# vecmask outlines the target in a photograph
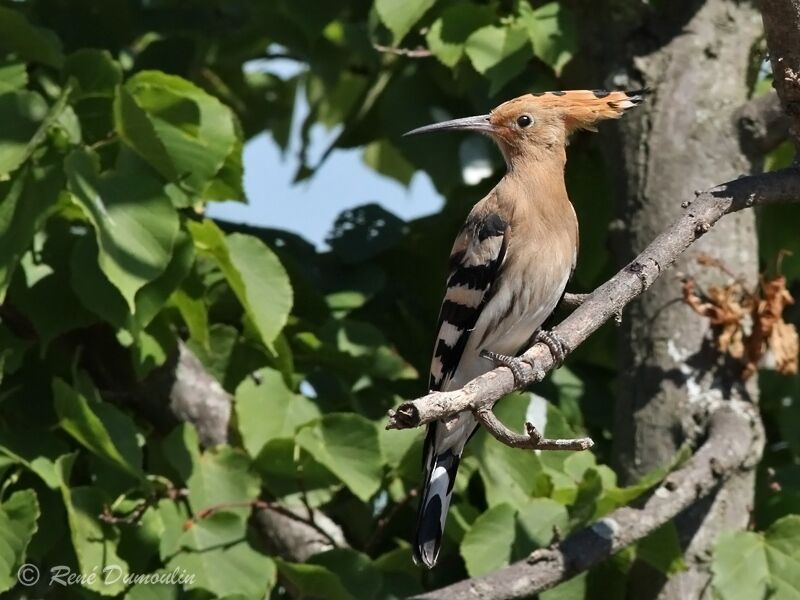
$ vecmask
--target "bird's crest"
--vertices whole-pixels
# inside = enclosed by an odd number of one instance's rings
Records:
[[[539,92],[524,96],[517,100],[525,99],[529,101],[532,97],[535,104],[544,108],[562,111],[568,134],[583,128],[594,132],[596,123],[602,120],[620,118],[625,111],[638,105],[643,101],[646,90],[626,91],[582,90]]]

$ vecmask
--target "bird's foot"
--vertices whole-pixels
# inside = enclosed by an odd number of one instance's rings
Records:
[[[555,369],[562,366],[566,357],[572,350],[559,335],[552,331],[541,329],[534,335],[533,342],[535,343],[542,342],[548,347],[553,357]]]
[[[515,357],[490,351],[484,349],[480,351],[480,356],[491,361],[497,366],[505,366],[510,369],[514,377],[517,386],[521,387],[537,381],[541,381],[543,374],[541,370],[537,368],[534,363],[522,357]],[[533,379],[529,379],[524,376],[522,365],[529,365],[534,371]]]

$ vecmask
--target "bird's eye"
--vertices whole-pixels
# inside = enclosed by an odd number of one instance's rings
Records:
[[[525,128],[529,126],[533,123],[533,119],[528,115],[522,115],[517,119],[517,123],[521,128]]]

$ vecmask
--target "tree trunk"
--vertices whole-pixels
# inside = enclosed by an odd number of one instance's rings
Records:
[[[632,35],[626,56],[634,56],[630,78],[653,90],[642,109],[621,123],[618,143],[612,145],[619,171],[622,204],[619,212],[623,230],[616,249],[622,262],[628,262],[683,211],[692,209],[681,204],[695,192],[755,169],[740,145],[733,116],[748,97],[751,50],[762,29],[759,16],[753,5],[725,0],[709,0],[702,2],[670,4],[672,15],[644,25]],[[708,324],[681,302],[681,283],[671,274],[658,280],[648,293],[634,303],[624,317],[620,343],[620,381],[614,431],[616,465],[623,481],[630,482],[671,461],[685,441],[694,442],[703,430],[709,406],[722,401],[753,403],[758,399],[755,381],[741,385],[736,368],[722,361],[711,348]],[[743,529],[749,521],[753,497],[754,471],[737,474],[705,502],[690,509],[675,521],[688,569],[668,579],[643,564],[636,564],[631,573],[629,597],[683,600],[710,597],[709,557],[718,533],[724,529]],[[725,219],[677,262],[675,273],[692,273],[703,287],[730,279],[716,269],[698,267],[696,257],[702,253],[719,259],[752,287],[757,284],[758,260],[754,212],[742,211]]]

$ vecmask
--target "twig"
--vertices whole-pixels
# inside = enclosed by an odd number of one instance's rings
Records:
[[[476,417],[497,440],[509,446],[522,449],[546,450],[581,451],[593,447],[594,443],[590,438],[562,439],[545,439],[532,423],[526,421],[525,426],[527,434],[517,434],[506,427],[489,408],[484,407],[473,412]]]
[[[625,306],[649,288],[693,242],[706,233],[723,215],[758,205],[800,202],[800,169],[792,167],[772,173],[743,177],[698,194],[692,202],[688,203],[686,212],[648,246],[639,256],[586,298],[578,308],[553,330],[570,348],[575,349],[605,322],[622,311]],[[524,363],[520,368],[521,378],[517,381],[507,367],[499,367],[473,380],[460,389],[446,392],[433,392],[420,398],[402,403],[394,410],[389,411],[387,429],[401,429],[415,427],[465,411],[474,411],[491,406],[505,394],[524,387],[534,380],[536,372],[547,372],[554,367],[554,360],[547,346],[538,342],[524,354],[525,360],[537,366],[536,370]]]
[[[560,542],[533,552],[527,559],[483,576],[464,580],[444,588],[426,593],[416,598],[420,600],[506,600],[533,597],[543,591],[600,563],[617,552],[641,539],[676,516],[685,509],[716,490],[723,482],[740,468],[750,468],[759,460],[758,451],[764,433],[759,429],[752,405],[740,403],[732,406],[723,405],[710,416],[708,439],[686,464],[666,477],[640,508],[627,506],[617,509],[589,527],[578,531]]]
[[[432,56],[432,52],[428,49],[419,47],[420,48],[413,49],[390,47],[385,46],[374,43],[373,48],[379,52],[412,58],[426,58]]]
[[[184,488],[168,487],[164,492],[152,494],[138,503],[129,511],[120,515],[114,514],[110,506],[104,504],[102,512],[97,516],[100,520],[106,523],[114,525],[138,525],[148,508],[157,505],[161,499],[168,498],[176,501],[188,497],[188,490]]]

